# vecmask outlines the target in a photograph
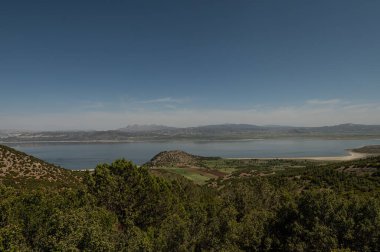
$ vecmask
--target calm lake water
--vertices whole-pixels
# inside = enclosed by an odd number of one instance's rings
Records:
[[[281,139],[269,140],[232,141],[181,141],[159,142],[119,143],[44,143],[6,144],[9,146],[26,153],[37,157],[48,162],[70,169],[76,169],[93,168],[99,163],[108,163],[119,158],[126,158],[138,164],[142,164],[150,160],[153,156],[162,151],[169,150],[182,150],[193,154],[205,156],[218,156],[227,158],[248,157],[256,158],[259,157],[298,157],[321,156],[338,156],[347,154],[346,149],[355,148],[368,145],[380,144],[380,139],[374,140],[347,140]]]

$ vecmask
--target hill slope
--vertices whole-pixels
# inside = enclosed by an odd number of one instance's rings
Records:
[[[64,186],[72,186],[79,182],[79,173],[60,168],[28,155],[6,146],[0,145],[0,182],[7,185],[15,185],[33,187],[43,184],[44,185],[50,185],[55,187]]]
[[[176,166],[196,164],[202,157],[190,154],[183,151],[175,150],[173,151],[165,151],[161,152],[153,157],[149,163],[152,166],[171,166],[175,165]]]

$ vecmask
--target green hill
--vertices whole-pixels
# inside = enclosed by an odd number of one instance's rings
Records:
[[[359,153],[376,154],[380,154],[380,145],[369,145],[371,146],[366,146],[352,150]]]

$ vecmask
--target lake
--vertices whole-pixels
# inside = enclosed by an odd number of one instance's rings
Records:
[[[196,155],[209,156],[217,156],[227,158],[250,157],[254,158],[263,157],[300,157],[323,156],[338,156],[347,154],[346,149],[356,148],[368,145],[380,144],[380,139],[374,140],[334,140],[312,139],[267,139],[263,140],[227,141],[179,141],[157,142],[115,143],[28,143],[6,144],[9,146],[21,151],[62,167],[70,169],[80,169],[93,168],[99,163],[108,163],[119,158],[125,158],[131,160],[137,164],[142,164],[150,160],[153,156],[162,151],[169,150],[182,150]]]

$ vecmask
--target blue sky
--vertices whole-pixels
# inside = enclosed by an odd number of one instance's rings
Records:
[[[320,125],[350,122],[371,124],[380,123],[380,14],[380,1],[371,0],[287,1],[120,1],[15,1],[2,1],[0,11],[0,128],[35,129],[112,129],[135,123],[150,123],[185,126],[219,123],[283,124],[290,125]]]

